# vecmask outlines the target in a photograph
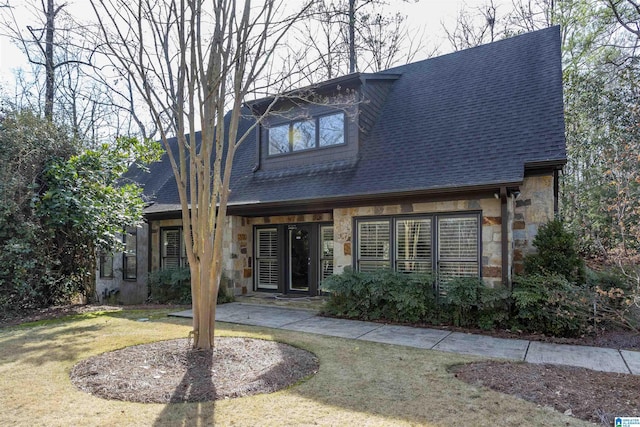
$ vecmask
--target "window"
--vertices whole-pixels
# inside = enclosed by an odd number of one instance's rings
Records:
[[[432,270],[432,257],[431,218],[414,218],[402,219],[398,218],[395,222],[396,226],[396,255],[395,262],[396,270],[402,272],[428,272]]]
[[[334,235],[333,226],[329,225],[325,226],[321,226],[320,229],[320,281],[333,274]]]
[[[113,255],[104,253],[100,253],[99,258],[99,278],[106,278],[110,279],[113,278]]]
[[[181,228],[174,228],[170,229],[161,229],[161,269],[175,269],[187,266],[186,251],[184,245],[184,241]]]
[[[360,271],[369,271],[382,268],[392,268],[400,272],[437,272],[439,283],[443,284],[455,277],[480,276],[480,243],[479,214],[453,214],[449,215],[439,214],[420,216],[404,216],[381,218],[356,218],[356,268]]]
[[[269,128],[268,147],[268,154],[273,155],[282,154],[341,144],[345,143],[345,117],[343,112],[316,117],[311,119],[293,121],[293,122],[273,126]]]
[[[278,289],[278,237],[277,228],[256,229],[256,273],[257,287],[265,289]]]
[[[379,221],[363,221],[358,223],[358,271],[369,271],[382,268],[390,268],[390,262],[389,252],[390,242],[390,224],[389,220],[383,220]]]
[[[137,231],[126,231],[123,236],[124,240],[123,265],[123,279],[128,280],[133,280],[137,279],[137,264],[136,260],[137,248]]]
[[[476,217],[446,217],[440,219],[438,223],[438,244],[439,252],[438,261],[440,282],[445,282],[455,277],[478,276],[478,226]]]

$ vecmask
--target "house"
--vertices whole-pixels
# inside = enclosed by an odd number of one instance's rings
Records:
[[[311,89],[333,102],[319,103],[283,98],[251,138],[238,149],[234,162],[224,248],[224,273],[237,294],[259,291],[307,295],[317,295],[322,278],[350,267],[359,270],[390,268],[400,271],[436,271],[441,283],[455,276],[479,276],[490,286],[509,285],[513,274],[522,271],[522,262],[540,225],[553,218],[558,208],[558,175],[566,161],[559,27],[555,27],[375,73],[355,73],[321,83]],[[152,203],[145,209],[146,225],[135,234],[135,244],[120,260],[121,272],[97,279],[99,290],[118,288],[123,295],[144,295],[146,272],[185,264],[178,194],[167,158],[151,166],[150,174],[134,171],[129,175],[140,182]],[[259,112],[274,99],[252,101],[247,111]],[[136,255],[136,275],[129,266]],[[250,113],[242,126],[253,123]],[[352,102],[343,102],[347,93]]]

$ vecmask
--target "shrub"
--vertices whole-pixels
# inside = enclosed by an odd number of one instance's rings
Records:
[[[601,271],[587,270],[587,282],[593,297],[593,321],[594,325],[598,324],[606,327],[623,328],[637,330],[640,328],[640,311],[635,303],[636,295],[635,285],[629,278],[625,276],[622,270],[618,268],[608,268]]]
[[[150,295],[150,300],[158,303],[165,304],[171,303],[176,304],[190,304],[192,301],[191,295],[190,272],[189,267],[182,267],[180,268],[155,271],[149,274],[148,283]],[[217,304],[222,304],[235,301],[233,294],[228,288],[229,279],[223,276],[218,290],[217,300]]]
[[[190,271],[188,267],[182,267],[180,268],[154,271],[149,274],[148,283],[150,295],[150,299],[155,302],[163,304],[169,303],[182,304],[190,304],[191,302]]]
[[[525,274],[557,274],[562,276],[570,282],[581,284],[585,282],[585,268],[584,263],[577,250],[577,242],[575,236],[565,228],[560,220],[556,219],[540,227],[536,236],[533,242],[533,246],[537,248],[537,253],[526,256],[524,260]]]
[[[484,329],[493,329],[496,325],[506,322],[509,317],[509,302],[510,292],[504,288],[490,288],[486,286],[482,279],[474,277],[462,277],[451,280],[446,286],[446,293],[442,300],[443,308],[451,314],[452,321],[455,326],[478,326]]]
[[[433,292],[433,280],[430,274],[409,274],[399,273],[388,270],[380,270],[372,272],[358,272],[346,268],[342,274],[333,275],[325,279],[322,284],[322,289],[330,294],[325,309],[326,314],[370,320],[385,319],[402,322],[416,322],[424,318],[428,312],[436,309],[435,298]]]
[[[520,323],[520,327],[531,332],[537,332],[559,336],[576,336],[586,332],[591,328],[589,322],[591,307],[591,299],[587,289],[573,284],[562,275],[557,273],[534,274],[514,278],[514,289],[512,293],[516,310],[516,318]]]

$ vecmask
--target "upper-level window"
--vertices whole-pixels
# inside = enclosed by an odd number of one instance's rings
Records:
[[[288,153],[341,144],[345,143],[345,120],[343,112],[333,114],[320,116],[309,119],[293,121],[288,123],[272,126],[269,129],[269,142],[268,155],[274,155]]]

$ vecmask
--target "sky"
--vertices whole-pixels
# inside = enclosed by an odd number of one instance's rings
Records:
[[[412,31],[425,31],[427,48],[423,57],[416,56],[415,60],[422,59],[433,47],[437,47],[440,54],[450,51],[441,23],[443,22],[452,28],[460,8],[478,8],[485,0],[420,0],[416,2],[412,0],[405,1],[395,0],[389,0],[389,10],[396,9],[407,16],[407,22]],[[27,63],[24,54],[17,47],[13,45],[7,37],[0,35],[0,86],[6,90],[11,88],[15,79],[14,71],[22,67],[26,67]],[[67,0],[67,10],[72,14],[78,16],[91,16],[93,12],[87,0]],[[17,19],[22,21],[20,26],[26,26],[34,22],[29,22],[32,18],[27,11],[18,6],[15,10]],[[19,4],[25,0],[15,1],[9,0],[10,4]],[[296,3],[288,0],[288,4]]]

